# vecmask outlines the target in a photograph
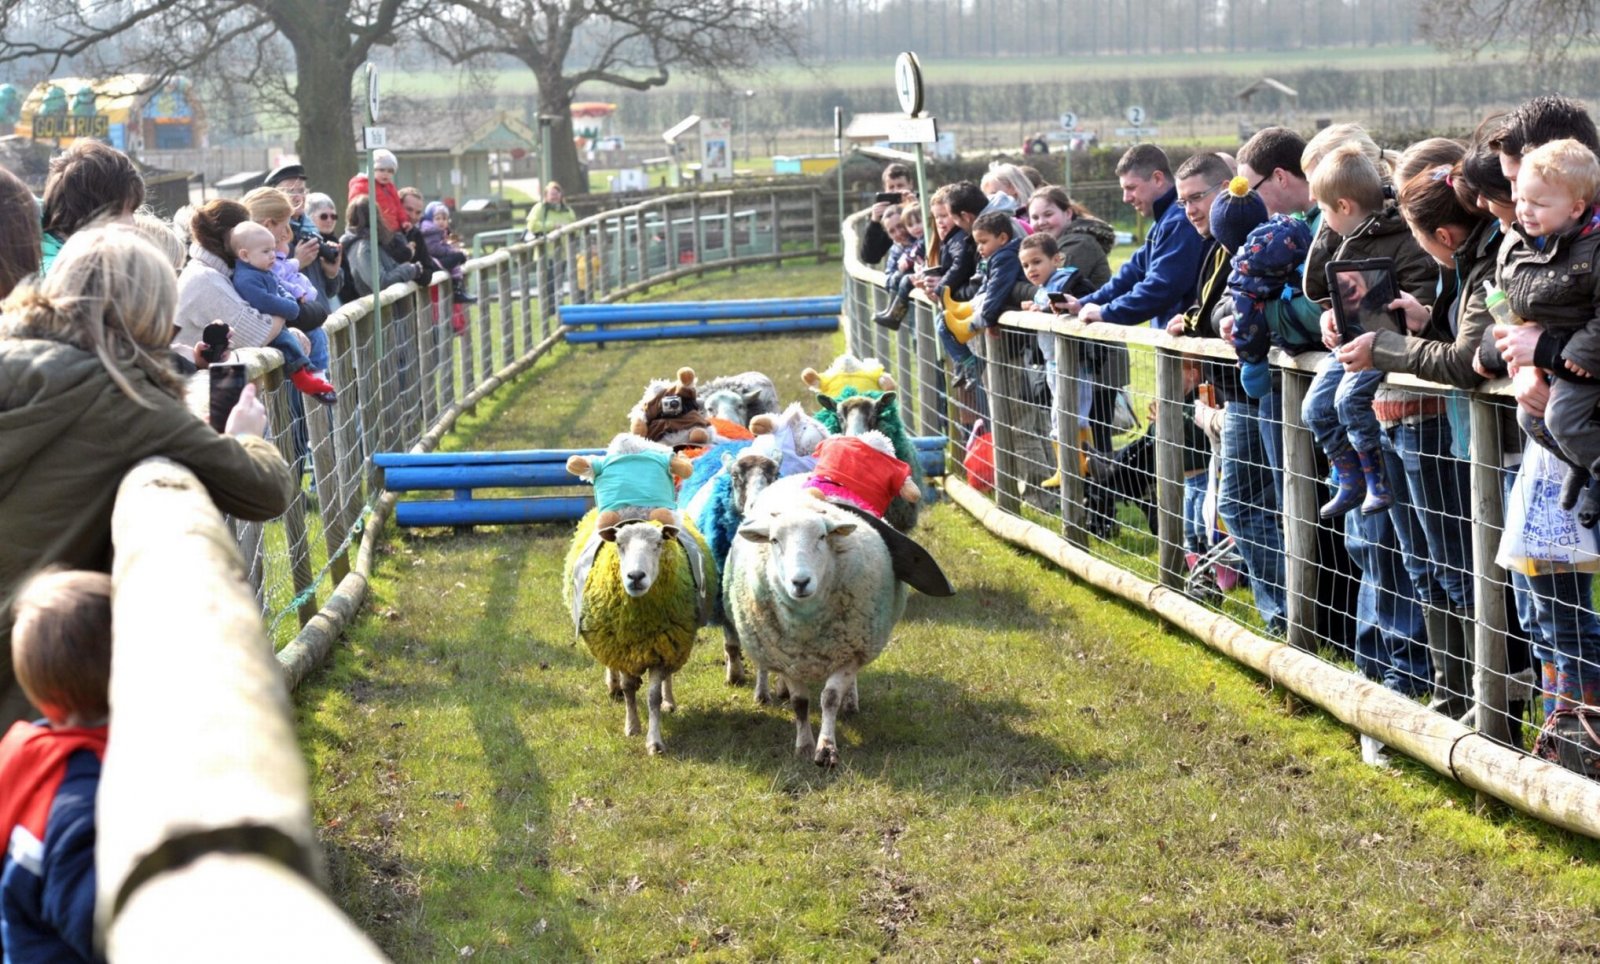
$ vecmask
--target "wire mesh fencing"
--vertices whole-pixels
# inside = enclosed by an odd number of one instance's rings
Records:
[[[381,471],[371,462],[373,453],[409,450],[467,395],[561,330],[556,308],[565,303],[614,300],[717,267],[761,264],[822,256],[819,188],[780,187],[669,196],[606,212],[466,262],[458,282],[441,273],[428,285],[400,284],[381,292],[376,313],[371,296],[340,307],[322,328],[328,347],[328,375],[339,395],[330,405],[298,392],[281,373],[281,355],[267,348],[239,350],[269,414],[269,435],[300,481],[301,492],[284,516],[267,523],[231,522],[274,647],[290,644],[349,571],[369,513],[382,491]],[[204,410],[206,378],[202,373],[191,388],[196,407]]]
[[[898,331],[872,319],[888,302],[881,273],[853,259],[858,219],[846,228],[846,311],[850,350],[882,360],[899,380],[920,434],[943,434],[963,477],[1006,513],[1043,524],[1098,560],[1177,591],[1267,638],[1280,639],[1464,723],[1500,743],[1540,753],[1582,773],[1596,774],[1600,707],[1600,627],[1593,592],[1600,542],[1559,500],[1567,468],[1551,449],[1523,439],[1509,390],[1500,384],[1469,392],[1400,375],[1344,372],[1325,352],[1273,356],[1267,378],[1245,378],[1235,353],[1222,341],[1172,337],[1147,326],[1084,325],[1064,316],[1016,310],[962,346],[978,359],[968,363],[937,337],[944,314],[919,296]]]

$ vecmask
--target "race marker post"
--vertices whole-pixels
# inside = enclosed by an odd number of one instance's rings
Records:
[[[383,127],[377,126],[380,114],[380,104],[377,67],[369,61],[366,65],[367,99],[367,115],[368,123],[363,132],[368,189],[369,257],[376,357],[384,357],[384,330],[381,313],[381,266],[379,244],[379,212],[374,162],[375,150],[386,146],[386,132]]]

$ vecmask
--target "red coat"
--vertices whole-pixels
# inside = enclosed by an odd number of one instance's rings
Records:
[[[817,461],[807,485],[829,495],[847,497],[855,504],[881,518],[910,475],[910,468],[905,462],[876,450],[857,436],[830,436],[817,447]]]
[[[377,184],[377,201],[380,217],[387,228],[391,231],[398,231],[407,229],[411,226],[408,219],[396,185],[392,181],[387,184]],[[357,174],[349,180],[347,203],[359,196],[364,196],[369,194],[368,180],[366,174]]]

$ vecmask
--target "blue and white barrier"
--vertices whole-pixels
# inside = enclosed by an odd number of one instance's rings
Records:
[[[565,339],[572,343],[662,340],[684,338],[741,336],[808,331],[836,331],[843,298],[837,296],[697,302],[565,305],[558,310],[561,323],[571,329]]]
[[[396,503],[395,520],[399,526],[448,526],[510,524],[579,520],[593,505],[592,493],[533,496],[514,498],[475,498],[474,489],[507,488],[570,488],[585,484],[565,470],[565,461],[572,455],[599,456],[604,449],[548,449],[544,450],[434,453],[378,453],[373,462],[384,470],[383,488],[398,493],[417,491],[451,491],[452,499],[405,501]]]

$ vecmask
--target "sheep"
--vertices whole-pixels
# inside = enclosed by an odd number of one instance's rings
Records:
[[[727,614],[750,658],[760,667],[781,673],[788,685],[796,726],[795,752],[824,767],[838,762],[836,726],[838,713],[854,692],[857,673],[883,651],[906,603],[906,586],[897,578],[889,548],[877,530],[859,516],[833,504],[799,495],[803,477],[795,476],[769,485],[751,509],[729,554],[722,584]],[[814,740],[809,717],[810,695],[820,686],[821,732]]]
[[[563,591],[577,635],[606,670],[606,683],[615,698],[619,693],[626,706],[624,734],[631,737],[640,733],[636,694],[644,675],[649,674],[647,750],[652,756],[665,752],[660,723],[661,712],[675,710],[670,677],[687,662],[699,627],[705,623],[718,578],[703,537],[686,521],[681,530],[655,520],[625,521],[609,529],[596,529],[599,510],[591,510],[578,524],[564,567]],[[692,555],[682,542],[687,538],[698,551]],[[701,571],[696,573],[696,555]]]
[[[737,456],[723,455],[724,469],[705,489],[710,495],[692,518],[697,529],[705,535],[712,557],[719,570],[725,561],[745,513],[762,491],[778,477],[778,462],[753,445]],[[720,593],[711,619],[723,627],[727,684],[740,685],[745,679],[739,637],[726,617]],[[757,699],[766,691],[765,674],[758,674]]]
[[[734,375],[717,377],[699,387],[701,402],[709,415],[747,426],[755,416],[779,412],[780,408],[775,384],[769,376],[756,370]]]
[[[893,443],[894,455],[909,466],[912,479],[921,490],[924,478],[916,448],[900,416],[896,391],[860,392],[847,386],[836,397],[820,393],[817,400],[822,407],[815,417],[831,434],[860,435],[868,431],[881,431]],[[915,527],[918,517],[918,504],[897,496],[884,516],[885,521],[902,532],[908,532]]]

